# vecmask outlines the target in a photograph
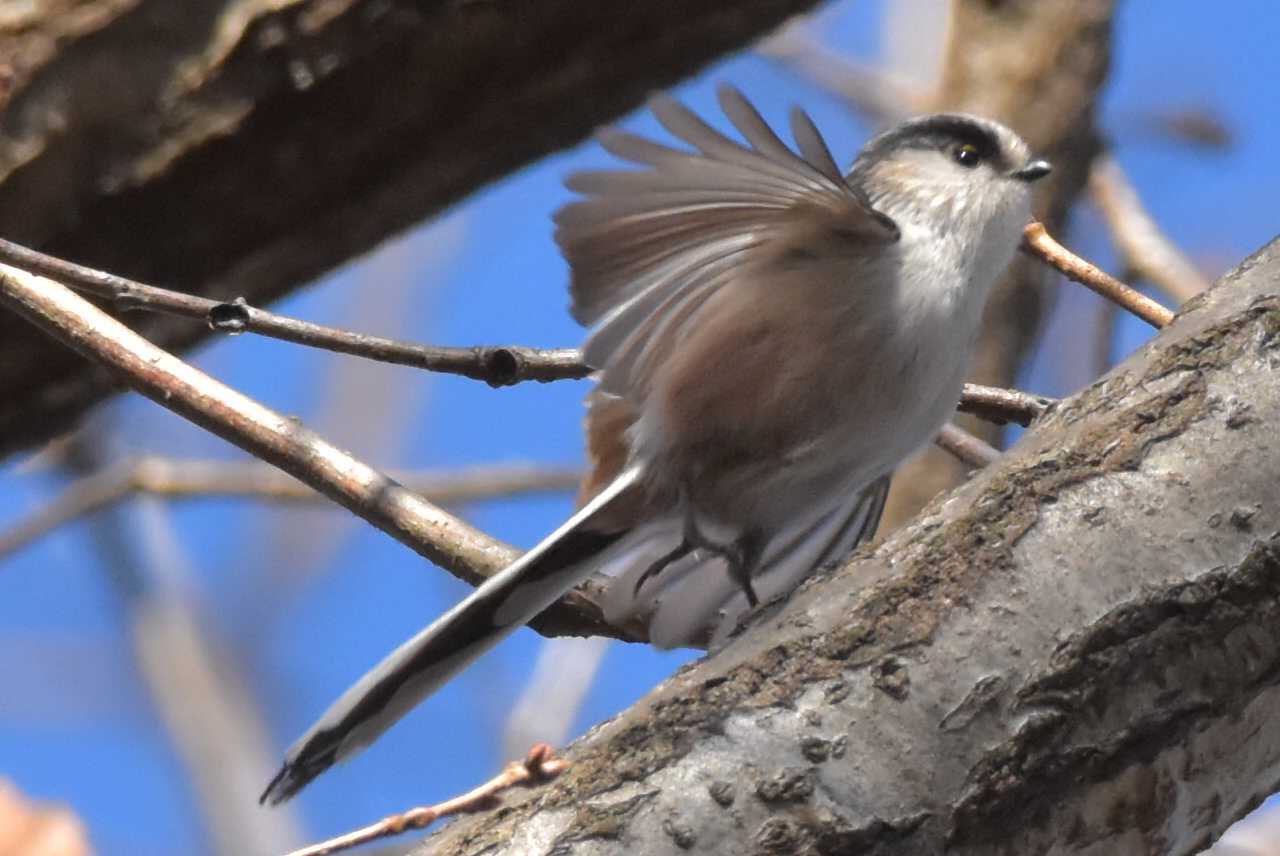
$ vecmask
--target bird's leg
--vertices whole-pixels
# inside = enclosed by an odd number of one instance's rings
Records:
[[[758,530],[751,529],[747,531],[734,542],[719,549],[720,554],[728,561],[730,577],[739,584],[746,596],[750,607],[755,608],[760,604],[752,583],[752,576],[762,556],[764,544]]]
[[[691,510],[686,518],[684,540],[684,544],[691,544],[694,548],[701,549],[726,560],[730,577],[739,584],[747,598],[749,606],[755,609],[759,604],[759,599],[754,589],[751,578],[761,558],[764,546],[764,542],[758,530],[750,529],[729,544],[720,544],[712,542],[698,528]]]
[[[761,557],[764,544],[758,531],[750,530],[729,544],[715,543],[705,536],[698,527],[693,510],[689,509],[686,515],[681,541],[677,546],[653,562],[639,577],[633,590],[637,595],[645,583],[670,565],[696,550],[704,550],[727,561],[730,576],[739,584],[752,608],[758,606],[759,600],[752,584],[751,578]]]
[[[687,499],[685,491],[680,489],[680,502],[685,510],[681,541],[676,547],[653,562],[641,575],[634,586],[633,595],[637,595],[647,581],[673,563],[683,558],[694,550],[709,546],[707,541],[698,530],[693,509]]]

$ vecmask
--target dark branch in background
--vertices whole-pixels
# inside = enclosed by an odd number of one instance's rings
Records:
[[[1000,457],[1000,451],[979,438],[948,422],[941,430],[935,441],[938,446],[951,454],[972,469],[980,469],[990,464]]]
[[[500,805],[502,793],[516,787],[535,787],[557,777],[569,766],[567,761],[555,757],[552,748],[546,744],[541,743],[534,746],[523,761],[510,763],[499,775],[469,792],[433,806],[415,808],[389,817],[365,827],[292,852],[285,856],[325,856],[409,831],[424,829],[441,819],[455,815],[488,811]]]
[[[585,139],[592,130],[640,106],[649,93],[681,82],[718,57],[757,40],[817,0],[649,0],[609,4],[593,0],[540,0],[535,4],[403,0],[155,0],[43,2],[0,24],[1,55],[14,71],[10,101],[0,121],[0,236],[146,282],[163,283],[222,302],[240,296],[262,307],[464,198],[493,180]],[[0,315],[0,456],[63,434],[88,407],[114,391],[112,380],[12,317]],[[148,339],[174,352],[209,336],[206,329],[155,315],[130,319]]]
[[[1219,107],[1186,105],[1188,106],[1152,110],[1142,117],[1147,129],[1170,141],[1194,147],[1206,152],[1221,153],[1232,149],[1236,142],[1236,132],[1224,118]]]
[[[319,492],[277,468],[261,462],[183,460],[146,456],[121,462],[67,484],[61,494],[7,530],[0,532],[0,560],[57,528],[139,493],[172,499],[187,498],[234,497],[276,502],[315,502],[325,499]],[[477,467],[445,472],[392,472],[387,475],[429,502],[443,506],[532,493],[571,491],[577,488],[581,474],[575,469],[508,464]]]
[[[212,856],[237,856],[293,849],[306,840],[296,809],[274,817],[258,810],[243,798],[245,790],[272,773],[277,751],[247,673],[222,634],[210,625],[192,577],[193,563],[172,531],[171,522],[160,504],[142,502],[129,509],[117,506],[92,519],[86,528],[96,561],[93,565],[116,595],[112,605],[118,607],[138,672],[163,732],[189,780]],[[64,470],[77,474],[99,470],[112,426],[109,418],[70,439],[58,464]]]
[[[57,282],[0,264],[0,301],[46,332],[109,369],[129,385],[157,403],[299,479],[466,582],[476,585],[514,560],[518,552],[438,508],[380,472],[336,448],[295,421],[282,416],[196,370],[152,344]],[[538,617],[531,625],[546,635],[603,635],[635,640],[634,627],[616,629],[604,621],[594,600],[575,591]]]

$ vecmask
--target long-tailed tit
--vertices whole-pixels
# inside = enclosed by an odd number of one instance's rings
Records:
[[[799,155],[783,144],[739,91],[724,86],[720,106],[749,145],[730,140],[673,100],[658,98],[651,108],[666,129],[693,149],[683,151],[615,130],[602,134],[604,148],[641,169],[577,173],[567,183],[584,197],[558,211],[556,237],[572,270],[573,315],[590,329],[583,356],[598,373],[586,424],[590,464],[580,508],[563,526],[383,661],[344,694],[293,747],[262,800],[283,802],[328,767],[365,747],[448,678],[574,586],[598,571],[614,577],[604,609],[611,620],[651,613],[650,638],[661,647],[686,643],[716,624],[722,637],[755,605],[786,595],[817,568],[841,557],[875,531],[893,468],[937,434],[957,404],[988,292],[1013,255],[1029,216],[1030,184],[1050,171],[1009,128],[969,115],[937,114],[907,121],[873,139],[843,176],[809,117],[796,109],[790,118]]]

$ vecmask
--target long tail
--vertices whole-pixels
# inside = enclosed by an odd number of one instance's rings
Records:
[[[593,531],[590,524],[641,477],[639,468],[631,468],[620,475],[569,520],[514,563],[484,583],[474,593],[393,652],[341,696],[311,729],[288,750],[283,766],[260,797],[260,802],[276,805],[289,799],[325,770],[368,746],[418,703],[487,650],[528,621],[593,572],[596,563],[584,561],[598,554],[621,536]]]

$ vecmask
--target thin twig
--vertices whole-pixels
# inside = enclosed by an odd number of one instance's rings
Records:
[[[421,369],[461,375],[500,387],[524,381],[547,381],[582,378],[590,373],[575,349],[537,349],[515,346],[437,347],[354,332],[283,316],[247,304],[241,299],[223,302],[148,285],[44,254],[0,238],[0,261],[21,269],[55,279],[76,290],[108,301],[117,311],[140,310],[154,311],[200,320],[215,331],[230,334],[250,332],[313,347]]]
[[[73,288],[123,303],[130,308],[153,309],[205,320],[210,312],[244,313],[245,324],[233,332],[251,332],[384,362],[465,376],[499,386],[531,380],[545,381],[585,378],[592,370],[582,362],[580,352],[574,348],[542,349],[518,346],[430,347],[357,333],[282,316],[248,306],[240,302],[222,303],[150,286],[52,257],[0,239],[0,260],[23,270],[57,279]],[[1012,421],[1026,426],[1043,408],[1034,397],[1022,392],[967,384],[959,409],[1000,425]]]
[[[1158,226],[1143,204],[1136,190],[1119,164],[1109,155],[1099,155],[1091,164],[1088,185],[1091,198],[1101,214],[1115,243],[1135,277],[1145,280],[1159,288],[1180,304],[1208,288],[1209,282]]]
[[[228,497],[285,502],[318,502],[325,497],[278,468],[256,461],[175,460],[156,456],[143,456],[122,462],[71,482],[57,497],[5,532],[0,532],[0,560],[59,527],[139,493],[174,499]],[[581,475],[572,468],[539,467],[525,463],[476,467],[447,472],[389,473],[393,478],[428,501],[440,505],[456,505],[479,500],[539,492],[574,490]]]
[[[990,464],[1000,457],[1001,452],[986,442],[952,423],[946,423],[935,439],[936,445],[953,455],[959,460],[974,469],[980,469]]]
[[[1218,153],[1226,152],[1236,146],[1237,132],[1225,119],[1217,107],[1187,105],[1166,109],[1157,109],[1139,117],[1148,130],[1155,132],[1162,140],[1195,147],[1206,151]]]
[[[513,561],[519,552],[428,502],[384,474],[333,446],[305,427],[213,379],[156,346],[58,283],[6,265],[0,265],[0,303],[9,306],[42,330],[117,374],[124,382],[162,406],[294,476],[466,582],[475,586]],[[533,623],[543,634],[592,634],[634,639],[634,627],[618,629],[606,623],[592,599],[573,591]]]
[[[527,787],[537,786],[556,777],[569,766],[567,761],[555,757],[550,746],[542,742],[534,746],[523,761],[511,762],[501,773],[482,785],[462,795],[432,806],[414,808],[400,814],[389,816],[371,825],[292,852],[285,856],[324,856],[413,830],[422,829],[445,817],[465,813],[475,813],[492,809],[498,804],[502,793],[516,786]]]
[[[1068,278],[1089,288],[1135,315],[1157,329],[1162,328],[1173,320],[1173,312],[1069,251],[1049,235],[1043,224],[1034,221],[1025,228],[1022,250],[1060,272]]]
[[[1011,422],[1027,427],[1055,403],[1055,399],[1011,389],[965,383],[961,400],[957,408],[958,412],[969,414],[996,425],[1004,425]]]

